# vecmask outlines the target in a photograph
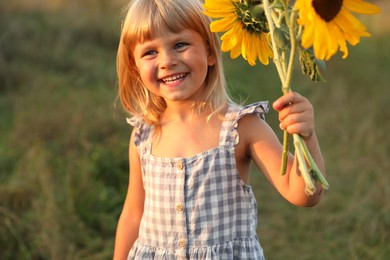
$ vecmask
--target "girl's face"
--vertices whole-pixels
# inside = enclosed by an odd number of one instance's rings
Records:
[[[200,34],[194,31],[186,29],[177,33],[165,31],[156,33],[153,38],[142,43],[138,43],[135,47],[133,55],[141,78],[146,88],[154,94],[162,97],[168,103],[174,101],[200,101],[201,94],[204,90],[204,82],[208,71],[208,67],[215,64],[214,58],[210,54],[208,48]]]

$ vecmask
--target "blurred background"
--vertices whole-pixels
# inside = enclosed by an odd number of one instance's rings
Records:
[[[125,116],[117,99],[115,62],[123,7],[127,0],[14,0],[0,2],[0,259],[111,259],[116,225],[125,195],[128,179],[128,164],[127,151],[130,128],[125,122]],[[345,61],[338,54],[327,63],[327,68],[323,73],[327,83],[313,83],[301,75],[298,64],[294,77],[294,89],[309,98],[315,107],[317,130],[327,167],[327,178],[332,186],[316,208],[297,208],[285,201],[254,168],[251,180],[259,206],[259,222],[258,233],[268,259],[386,259],[390,253],[390,140],[388,135],[390,128],[390,52],[390,25],[388,15],[390,5],[389,1],[375,1],[383,9],[380,15],[363,17],[358,16],[367,26],[374,37],[362,39],[358,46],[349,48],[351,54]],[[248,103],[260,100],[273,101],[281,95],[279,80],[274,65],[251,67],[241,59],[232,60],[225,54],[226,75],[234,98]],[[280,136],[276,112],[270,110],[266,119]]]

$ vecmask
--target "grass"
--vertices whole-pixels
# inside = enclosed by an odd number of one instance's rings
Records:
[[[115,58],[120,24],[118,7],[109,5],[102,1],[86,1],[82,3],[63,5],[61,9],[52,8],[42,9],[15,4],[23,1],[16,1],[13,6],[0,3],[0,160],[0,259],[111,259],[116,225],[126,191],[128,162],[127,155],[128,139],[130,130],[116,100]],[[251,182],[259,203],[259,222],[258,233],[268,259],[385,259],[390,253],[390,205],[387,201],[390,196],[389,160],[390,142],[388,136],[390,112],[387,105],[390,92],[388,88],[390,63],[389,38],[386,34],[379,34],[350,49],[350,57],[345,60],[336,57],[330,61],[324,74],[328,83],[311,84],[296,71],[294,79],[294,88],[309,98],[316,109],[317,131],[327,166],[327,178],[332,186],[320,204],[314,208],[297,208],[284,201],[255,169],[252,175]],[[247,103],[259,100],[275,100],[280,94],[279,83],[273,65],[252,68],[240,59],[232,61],[226,57],[226,74],[234,96],[243,98]],[[266,119],[279,135],[276,112],[270,111]]]

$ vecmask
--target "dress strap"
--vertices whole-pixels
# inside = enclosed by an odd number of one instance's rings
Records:
[[[228,113],[226,113],[225,120],[222,124],[220,136],[220,145],[225,143],[229,143],[235,146],[239,143],[238,127],[238,123],[240,119],[246,115],[251,114],[255,114],[261,119],[265,120],[265,115],[268,111],[268,101],[262,101],[258,102],[243,106],[244,107],[234,104],[229,105]]]

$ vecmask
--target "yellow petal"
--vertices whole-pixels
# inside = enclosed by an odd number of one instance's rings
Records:
[[[226,40],[222,41],[221,45],[221,49],[223,52],[227,52],[231,50],[231,49],[235,47],[236,44],[228,39],[224,39]]]
[[[203,6],[212,9],[227,9],[233,7],[235,7],[234,6],[230,0],[206,0]],[[236,0],[232,2],[236,2],[238,0]]]
[[[256,35],[252,34],[249,34],[248,37],[247,47],[248,49],[248,59],[249,63],[253,66],[256,65],[257,54],[257,50],[255,44],[255,42],[259,39],[257,39]]]
[[[334,36],[332,28],[329,23],[325,26],[327,27],[328,34],[332,35],[332,37],[330,37],[325,41],[327,44],[328,53],[331,57],[332,56],[338,51],[338,47],[339,47],[337,38],[335,37]]]
[[[236,38],[240,35],[241,35],[242,28],[241,30],[241,24],[239,23],[234,23],[232,26],[226,33],[221,36],[221,40],[224,40],[226,38],[231,38],[235,37]]]
[[[344,6],[351,11],[362,14],[376,14],[380,12],[381,11],[380,8],[373,4],[369,3],[359,0],[344,0],[343,3]]]
[[[233,13],[235,11],[233,10],[234,11],[220,10],[215,10],[217,11],[212,10],[208,9],[210,10],[203,10],[203,13],[208,16],[212,18],[219,18],[224,17]]]
[[[221,50],[225,52],[229,51],[234,48],[238,43],[239,45],[239,40],[241,36],[242,31],[241,27],[239,23],[235,23],[231,29],[221,36],[222,45],[221,46]]]
[[[308,24],[309,25],[305,25],[304,30],[302,37],[302,45],[304,48],[308,48],[312,45],[314,41],[314,37],[315,27],[314,25]]]
[[[357,31],[367,31],[366,27],[352,14],[348,11],[344,9],[342,9],[337,17],[338,19],[339,17],[341,18],[344,25],[340,25],[343,27],[341,27],[344,31],[344,28],[350,28],[350,30]]]
[[[213,32],[221,32],[229,30],[236,21],[236,16],[237,15],[233,14],[216,21],[213,21],[210,25],[210,30]]]
[[[226,39],[222,40],[221,49],[223,52],[227,52],[234,48],[237,45],[238,41],[237,37],[230,37],[228,38],[224,38]]]
[[[265,34],[261,34],[260,37],[260,41],[257,42],[259,47],[258,48],[258,53],[259,59],[262,64],[267,65],[269,64],[269,58],[268,60],[269,52],[269,48],[267,40]]]
[[[247,38],[247,32],[243,30],[242,37],[242,42],[241,49],[242,57],[246,60],[247,60],[247,56],[246,52],[247,42],[248,41]]]
[[[317,23],[317,27],[314,33],[314,40],[313,45],[314,51],[317,57],[322,60],[327,60],[329,59],[329,55],[328,40],[330,36],[328,31],[326,23],[324,21],[320,21],[318,22]]]
[[[216,14],[219,12],[222,13],[230,12],[234,12],[236,10],[235,6],[229,1],[223,0],[221,1],[206,1],[205,4],[203,4],[204,11]]]
[[[370,35],[367,31],[366,27],[355,17],[348,11],[344,10],[342,10],[339,14],[334,21],[343,32],[348,42],[352,45],[356,45],[360,41],[360,37],[369,37]]]
[[[238,26],[236,26],[231,29],[236,30],[235,39],[237,41],[235,46],[231,49],[230,53],[230,57],[234,59],[238,57],[241,53],[242,47],[242,41],[243,35],[242,37],[243,32],[242,28]]]
[[[203,5],[203,9],[204,7],[203,13],[210,17],[214,18],[218,18],[227,16],[233,13],[236,9],[234,5],[228,0],[206,0],[204,4]]]
[[[344,53],[343,58],[344,60],[348,55],[348,51],[346,43],[346,40],[344,35],[338,26],[334,23],[330,23],[328,26],[330,27],[331,35],[332,33],[334,39],[337,40],[337,44],[336,49],[339,45],[340,51],[342,51]]]
[[[238,41],[236,46],[233,48],[232,49],[230,53],[230,57],[234,59],[238,57],[241,53],[242,40],[241,36]]]

